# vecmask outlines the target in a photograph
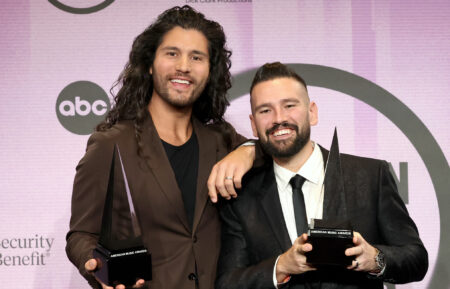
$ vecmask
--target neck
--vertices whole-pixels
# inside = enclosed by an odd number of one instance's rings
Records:
[[[300,169],[309,158],[311,155],[314,149],[314,144],[312,141],[308,141],[307,143],[298,153],[291,157],[285,158],[273,158],[276,163],[280,166],[289,170],[293,172],[298,172]]]
[[[191,136],[193,129],[191,121],[192,111],[192,106],[180,108],[171,105],[159,97],[153,95],[149,103],[148,108],[154,124],[160,138],[170,144],[177,146],[181,145],[187,142]]]

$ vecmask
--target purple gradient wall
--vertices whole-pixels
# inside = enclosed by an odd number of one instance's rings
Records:
[[[118,0],[101,11],[88,14],[74,14],[60,10],[47,1],[5,0],[0,5],[0,98],[0,278],[3,288],[89,288],[64,255],[65,235],[68,229],[72,183],[76,165],[83,154],[88,136],[71,133],[60,124],[54,109],[60,91],[70,83],[81,80],[92,81],[108,91],[126,62],[132,41],[161,12],[171,6],[189,4],[222,24],[228,37],[228,45],[233,51],[233,75],[254,68],[266,62],[307,63],[333,67],[356,74],[381,86],[403,102],[426,126],[442,150],[446,159],[450,158],[450,98],[446,95],[450,88],[450,1],[349,1],[331,1],[255,0],[247,2],[176,0]],[[342,152],[385,159],[391,162],[398,174],[399,162],[408,162],[409,212],[415,221],[429,253],[430,266],[428,274],[422,282],[396,286],[396,288],[430,288],[440,246],[450,246],[440,243],[441,229],[442,208],[450,210],[450,203],[439,205],[436,191],[424,162],[405,134],[387,118],[372,107],[350,96],[326,88],[310,87],[310,96],[319,106],[319,125],[313,128],[313,138],[326,147],[330,144],[334,126],[338,127]],[[250,111],[247,94],[232,101],[225,117],[243,134],[252,136],[248,115]],[[59,1],[77,8],[89,7],[103,1]],[[11,248],[14,239],[29,239],[28,248]],[[4,262],[7,256],[21,257],[21,265]],[[26,255],[33,259],[34,264],[25,264]],[[450,288],[448,284],[441,283],[441,288]],[[446,260],[446,266],[450,269],[450,260]]]

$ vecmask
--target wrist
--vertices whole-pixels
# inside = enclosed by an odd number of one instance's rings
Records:
[[[285,283],[289,281],[291,277],[291,275],[288,275],[283,273],[279,273],[277,272],[276,276],[277,284],[281,284]]]
[[[377,274],[379,274],[384,271],[386,265],[385,261],[385,257],[384,253],[379,250],[376,248],[375,247],[376,253],[374,259],[375,265],[375,269],[370,271],[370,273]]]
[[[281,255],[278,260],[277,264],[276,265],[276,275],[277,283],[283,283],[288,281],[285,281],[290,279],[290,273],[284,268],[283,263],[284,259],[284,255]]]
[[[254,141],[249,141],[245,143],[238,147],[238,149],[242,150],[249,158],[250,159],[254,161],[256,156],[255,148],[255,144]]]

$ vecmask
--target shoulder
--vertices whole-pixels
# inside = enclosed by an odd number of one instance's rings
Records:
[[[391,179],[392,177],[391,170],[387,161],[378,159],[358,156],[346,154],[341,154],[341,166],[343,174],[345,179],[351,180],[355,183],[363,184],[366,186],[372,185],[377,186],[381,180],[385,179],[386,177]]]
[[[198,121],[199,125],[200,126],[214,135],[219,138],[223,138],[225,134],[236,133],[234,127],[229,123],[225,121],[221,122],[204,124]]]
[[[242,179],[242,188],[238,193],[240,197],[247,198],[251,198],[261,193],[263,189],[267,189],[267,186],[274,183],[275,179],[273,171],[273,161],[269,160],[262,165],[258,167],[254,167],[245,174]]]
[[[236,191],[239,197],[223,202],[223,207],[225,207],[241,218],[245,218],[249,215],[250,211],[255,212],[259,210],[260,202],[266,194],[271,193],[275,190],[276,192],[276,186],[275,179],[273,175],[273,165],[265,162],[264,166],[253,168],[245,174],[242,180],[242,188]]]
[[[365,157],[348,154],[341,154],[341,159],[342,161],[350,164],[364,166],[364,165],[371,166],[378,166],[384,163],[386,163],[386,161],[379,159]]]
[[[340,157],[341,159],[342,165],[351,166],[364,166],[371,167],[383,165],[387,163],[386,161],[378,159],[373,158],[365,157],[349,154],[344,153],[340,153]],[[320,147],[323,157],[325,164],[329,153],[329,151],[320,145],[318,146]]]
[[[115,143],[120,142],[124,140],[134,140],[134,130],[133,121],[126,121],[122,121],[114,125],[110,128],[103,131],[96,131],[89,137],[87,145],[88,145],[88,148],[93,145],[98,146],[107,146],[112,145]]]
[[[250,184],[258,184],[263,182],[267,175],[272,173],[273,175],[273,160],[271,159],[267,159],[262,166],[256,167],[252,167],[244,176],[242,180],[243,184],[243,186]]]
[[[82,159],[95,159],[102,160],[107,158],[111,156],[113,148],[116,143],[121,148],[135,147],[136,141],[134,135],[134,127],[132,121],[123,121],[116,124],[107,130],[94,132],[89,138],[87,142],[86,150],[85,155]]]
[[[247,140],[245,137],[237,133],[234,127],[229,123],[225,121],[213,123],[203,125],[207,131],[215,137],[219,144],[226,146],[227,150],[231,150],[235,148]]]
[[[128,159],[135,159],[138,155],[136,138],[134,134],[134,126],[133,121],[121,121],[110,128],[102,131],[96,131],[89,137],[85,151],[83,156],[78,163],[76,167],[76,179],[77,183],[84,182],[88,183],[94,179],[98,178],[99,180],[109,171],[115,145],[117,146],[122,157],[126,157]]]
[[[389,171],[389,164],[384,160],[366,157],[359,156],[350,154],[340,153],[341,167],[344,173],[354,175],[358,174],[359,176],[368,175],[374,176],[384,171],[384,172]],[[329,151],[320,146],[325,164],[325,166]]]
[[[381,168],[388,167],[388,163],[384,160],[377,159],[373,158],[363,157],[354,155],[346,154],[341,154],[341,164],[343,168],[365,169],[368,170],[378,170]]]

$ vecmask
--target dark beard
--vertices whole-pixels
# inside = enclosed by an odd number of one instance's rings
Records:
[[[261,137],[259,137],[260,141],[262,147],[265,152],[273,157],[278,158],[288,158],[293,156],[299,152],[308,142],[310,138],[310,126],[306,124],[300,133],[298,126],[294,124],[284,123],[280,123],[282,124],[277,124],[270,129],[266,131],[267,141],[263,141]],[[277,142],[285,144],[281,147],[271,142],[269,136],[272,132],[282,127],[289,128],[296,132],[296,137],[293,141],[287,140],[292,143],[289,145],[284,141]]]
[[[155,91],[161,98],[174,107],[179,108],[183,108],[187,107],[192,106],[199,96],[199,94],[194,94],[189,97],[185,99],[177,99],[176,95],[174,97],[170,95],[169,94],[168,90],[164,89],[159,89],[161,88],[155,85],[154,88]]]
[[[184,99],[177,98],[177,95],[170,95],[168,88],[164,85],[167,80],[165,79],[156,78],[157,72],[153,67],[153,88],[156,93],[166,102],[174,107],[178,108],[182,108],[191,107],[200,96],[204,89],[206,85],[206,83],[197,87],[198,83],[196,81],[192,84],[197,86],[192,92],[190,96]]]
[[[197,99],[199,97],[193,96],[192,96],[185,100],[180,100],[171,98],[168,94],[163,94],[165,93],[160,94],[157,92],[161,97],[163,99],[168,103],[174,107],[179,108],[179,109],[188,107],[192,106]]]

